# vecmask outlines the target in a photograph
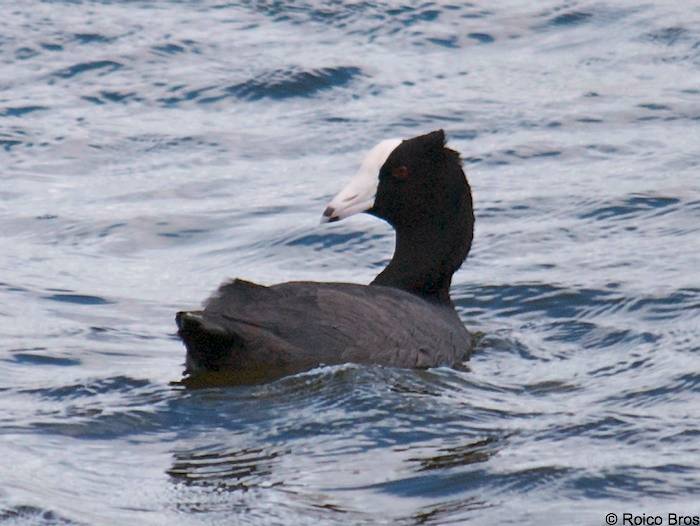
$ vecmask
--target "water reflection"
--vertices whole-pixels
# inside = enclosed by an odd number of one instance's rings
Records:
[[[194,450],[186,450],[174,452],[173,466],[166,472],[174,482],[190,485],[209,486],[214,486],[219,490],[233,491],[250,489],[254,487],[269,487],[282,484],[282,482],[271,480],[274,466],[284,452],[259,448],[229,449],[215,449],[199,448]]]
[[[485,462],[495,453],[495,444],[499,441],[494,437],[489,437],[482,440],[476,441],[465,445],[447,448],[441,448],[437,450],[437,454],[431,456],[410,458],[409,461],[418,463],[418,471],[426,471],[451,468]]]

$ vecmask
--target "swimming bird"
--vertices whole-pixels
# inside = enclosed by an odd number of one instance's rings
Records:
[[[392,139],[382,141],[369,151],[349,184],[329,202],[322,215],[321,222],[335,222],[363,211],[389,223],[396,232],[394,255],[386,268],[368,285],[345,283],[297,281],[265,286],[238,279],[225,283],[206,301],[203,310],[177,312],[178,334],[187,348],[186,373],[217,371],[233,382],[249,383],[268,380],[325,365],[346,363],[373,364],[406,368],[459,367],[470,356],[473,340],[454,308],[449,292],[453,274],[467,257],[473,238],[474,218],[471,192],[458,152],[446,147],[445,131],[440,130],[406,140]]]

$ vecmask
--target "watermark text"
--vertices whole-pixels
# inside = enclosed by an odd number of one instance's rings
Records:
[[[629,513],[608,513],[605,517],[605,524],[609,526],[700,526],[700,514],[684,514],[671,512],[663,514]]]

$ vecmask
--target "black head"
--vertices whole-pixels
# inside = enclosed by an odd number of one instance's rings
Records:
[[[379,172],[379,182],[374,203],[369,213],[385,220],[397,228],[404,226],[418,226],[425,223],[433,224],[452,219],[460,207],[468,188],[459,157],[457,153],[445,147],[445,135],[443,129],[424,135],[402,141],[389,155]]]
[[[363,211],[385,220],[396,229],[396,246],[394,256],[389,264],[372,283],[400,288],[442,303],[449,303],[449,288],[452,276],[462,263],[470,250],[473,234],[474,220],[471,193],[458,153],[445,147],[446,136],[442,129],[404,141],[393,139],[380,142],[366,156],[357,174],[350,182],[327,206],[322,222],[336,221]]]
[[[345,188],[330,201],[323,214],[321,222],[334,222],[360,212],[367,212],[386,220],[395,227],[407,222],[413,223],[420,218],[427,220],[436,217],[442,211],[449,214],[469,190],[461,165],[461,160],[456,152],[445,147],[445,134],[442,129],[407,140],[389,139],[381,142],[368,152],[357,173]]]

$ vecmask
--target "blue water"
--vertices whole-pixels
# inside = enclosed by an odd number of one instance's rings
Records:
[[[165,524],[604,524],[605,513],[666,514],[700,515],[700,8],[697,3],[564,1],[456,3],[406,2],[82,2],[29,0],[3,3],[0,30],[0,524],[82,525]],[[268,284],[288,280],[371,281],[391,255],[393,240],[389,227],[370,217],[355,217],[333,225],[317,225],[324,204],[354,174],[365,151],[386,137],[412,137],[442,127],[449,133],[451,146],[461,151],[475,196],[477,224],[473,253],[454,279],[453,296],[465,325],[482,335],[468,372],[399,370],[352,366],[324,368],[261,386],[188,390],[172,383],[181,378],[185,351],[174,335],[174,312],[197,306],[223,279],[236,276]]]

